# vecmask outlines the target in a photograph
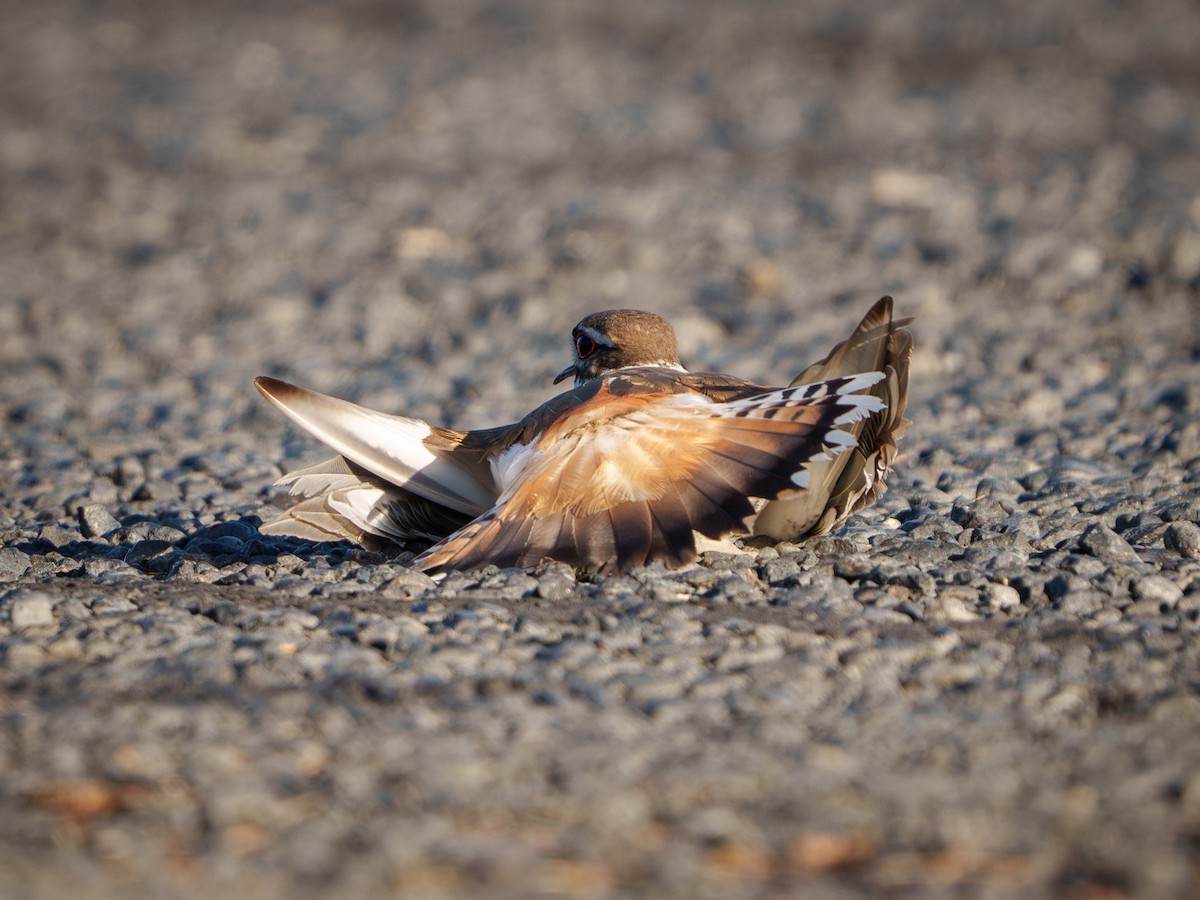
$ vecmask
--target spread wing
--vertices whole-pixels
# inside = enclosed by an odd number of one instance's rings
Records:
[[[490,467],[479,453],[461,446],[466,434],[432,426],[420,420],[382,413],[271,378],[259,377],[254,384],[265,398],[301,427],[365,471],[388,484],[459,513],[474,517],[492,506],[498,492]]]
[[[826,358],[808,367],[791,382],[794,386],[871,371],[883,372],[884,378],[869,391],[883,401],[885,409],[846,428],[857,439],[854,449],[826,461],[816,461],[809,466],[809,489],[804,494],[767,503],[754,523],[754,533],[780,539],[795,540],[829,531],[850,514],[878,499],[886,489],[886,478],[897,456],[899,439],[910,423],[903,415],[907,406],[909,369],[914,339],[906,327],[912,319],[893,320],[893,298],[884,296],[870,310],[847,340],[837,345]]]
[[[489,565],[526,567],[548,557],[597,571],[622,570],[657,558],[678,566],[695,557],[694,530],[714,539],[745,530],[755,510],[752,500],[795,496],[808,486],[807,462],[830,458],[855,445],[854,436],[845,428],[884,408],[880,398],[860,393],[885,377],[873,371],[720,403],[696,391],[638,393],[619,375],[609,376],[592,398],[559,417],[538,439],[511,449],[504,489],[496,506],[417,558],[414,563],[430,572]]]

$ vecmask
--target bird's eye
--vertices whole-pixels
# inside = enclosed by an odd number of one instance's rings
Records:
[[[580,359],[585,359],[594,353],[597,346],[595,342],[591,337],[584,333],[581,333],[576,336],[575,341],[576,350],[577,354]]]

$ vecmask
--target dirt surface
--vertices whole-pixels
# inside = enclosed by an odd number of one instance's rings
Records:
[[[611,3],[607,4],[95,2],[0,3],[0,863],[0,896],[651,897],[1191,897],[1200,893],[1200,46],[1195,3]],[[464,428],[508,422],[553,395],[571,324],[592,309],[634,305],[672,319],[688,365],[781,384],[830,347],[882,293],[916,319],[910,430],[890,494],[833,536],[593,581],[562,567],[451,576],[438,586],[394,557],[257,535],[279,473],[323,454],[253,393],[251,377],[267,373],[374,406]]]

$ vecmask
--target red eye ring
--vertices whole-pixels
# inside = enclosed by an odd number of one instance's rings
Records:
[[[580,359],[585,359],[593,354],[597,348],[596,342],[590,336],[585,333],[576,334],[575,341],[575,346],[577,354]]]

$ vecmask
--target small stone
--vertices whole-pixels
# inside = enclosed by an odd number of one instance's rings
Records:
[[[536,592],[539,597],[554,602],[562,601],[568,599],[575,588],[575,582],[571,577],[556,570],[553,570],[541,576],[538,580]]]
[[[1006,610],[1014,608],[1020,605],[1021,600],[1019,592],[1011,586],[989,582],[983,589],[983,596],[988,605],[997,609]]]
[[[9,643],[3,651],[3,660],[6,666],[15,670],[30,669],[43,663],[46,657],[46,652],[34,642],[27,641]]]
[[[76,597],[69,597],[60,600],[53,605],[56,618],[68,622],[84,620],[92,615],[91,609]]]
[[[107,481],[97,481],[92,484],[88,491],[89,498],[94,504],[102,506],[106,504],[115,504],[118,500],[118,494],[117,487],[114,483]]]
[[[949,587],[938,592],[928,605],[928,620],[936,622],[963,622],[975,620],[979,616],[967,605],[975,596],[974,589],[963,587]]]
[[[172,499],[178,499],[180,493],[178,487],[171,483],[161,480],[149,480],[140,484],[133,492],[131,499],[138,502]]]
[[[871,559],[864,554],[854,554],[854,555],[842,557],[834,560],[833,570],[836,577],[846,581],[856,581],[860,579],[873,569],[875,565]]]
[[[1010,578],[1010,586],[1016,590],[1023,603],[1032,606],[1044,605],[1047,599],[1046,584],[1041,577],[1032,573],[1025,572]]]
[[[1187,558],[1200,559],[1200,526],[1188,521],[1178,521],[1169,525],[1164,534],[1164,544],[1167,549],[1172,550]]]
[[[1135,579],[1130,586],[1131,594],[1140,601],[1148,601],[1172,609],[1184,595],[1181,588],[1167,578],[1161,575],[1154,574]]]
[[[139,565],[173,549],[171,544],[165,541],[141,540],[130,549],[125,558],[126,562],[132,565]]]
[[[1066,272],[1073,283],[1081,284],[1091,280],[1098,276],[1103,269],[1104,257],[1100,249],[1093,245],[1084,243],[1080,243],[1073,248],[1066,257]]]
[[[416,597],[437,587],[437,583],[427,575],[414,569],[402,569],[384,584],[381,588],[390,594],[399,594],[407,598]]]
[[[22,551],[12,547],[0,549],[0,581],[9,581],[17,579],[29,569],[30,563],[30,557]]]
[[[215,524],[196,531],[190,538],[202,538],[208,540],[217,540],[223,537],[233,537],[244,543],[258,537],[256,529],[244,521],[235,520]]]
[[[533,577],[518,571],[507,570],[484,581],[480,590],[486,590],[493,599],[500,601],[517,601],[534,594],[538,588],[538,582]]]
[[[147,572],[162,574],[170,570],[172,566],[182,559],[182,554],[169,543],[164,541],[150,540],[142,540],[133,546],[126,555],[124,561],[129,565]]]
[[[186,537],[185,533],[179,529],[164,525],[160,525],[152,528],[147,535],[148,539],[165,541],[170,543],[174,543]]]
[[[79,658],[83,652],[83,643],[75,636],[64,636],[51,641],[45,648],[47,655],[52,658],[61,659],[72,659]]]
[[[1057,602],[1071,592],[1086,590],[1087,582],[1077,576],[1064,573],[1060,573],[1044,583],[1044,592],[1050,600]]]
[[[48,625],[52,625],[55,621],[50,596],[42,592],[30,590],[18,590],[9,595],[8,601],[10,621],[14,629]]]
[[[145,470],[143,464],[137,457],[128,456],[120,459],[117,464],[115,476],[117,485],[127,486],[139,483],[145,480]]]
[[[1062,564],[1062,568],[1079,576],[1086,582],[1090,583],[1104,576],[1110,567],[1102,560],[1091,556],[1084,556],[1076,554],[1069,554]]]
[[[126,582],[130,580],[140,577],[140,570],[131,566],[125,564],[121,564],[114,568],[99,573],[94,579],[99,584],[105,584]]]
[[[790,586],[796,582],[801,572],[801,568],[796,558],[780,558],[767,560],[759,566],[760,578],[775,587],[785,587]]]
[[[1056,601],[1055,606],[1060,611],[1073,615],[1081,616],[1094,613],[1101,609],[1103,605],[1101,595],[1091,590],[1071,590]]]
[[[100,558],[93,558],[85,560],[83,564],[84,572],[88,577],[95,578],[104,573],[119,568],[124,567],[128,568],[127,564],[120,559]]]
[[[58,525],[47,525],[40,530],[38,537],[56,547],[61,547],[78,539],[78,535]]]
[[[742,601],[758,599],[763,596],[763,586],[755,579],[744,577],[740,574],[733,574],[721,579],[719,583],[707,592],[706,596],[715,599],[724,599],[728,601]]]
[[[121,528],[120,522],[108,512],[104,506],[98,503],[91,503],[80,507],[77,511],[77,516],[83,536],[88,539],[97,538]]]
[[[643,584],[638,591],[639,595],[653,602],[674,604],[684,602],[692,599],[692,595],[687,591],[677,582],[668,581],[650,580]]]
[[[1188,497],[1184,499],[1171,500],[1155,508],[1155,512],[1165,521],[1174,522],[1186,522],[1192,524],[1200,522],[1200,497]]]
[[[1101,523],[1094,523],[1086,529],[1079,539],[1078,544],[1081,550],[1101,560],[1108,562],[1138,562],[1139,557],[1130,544],[1114,531]]]

